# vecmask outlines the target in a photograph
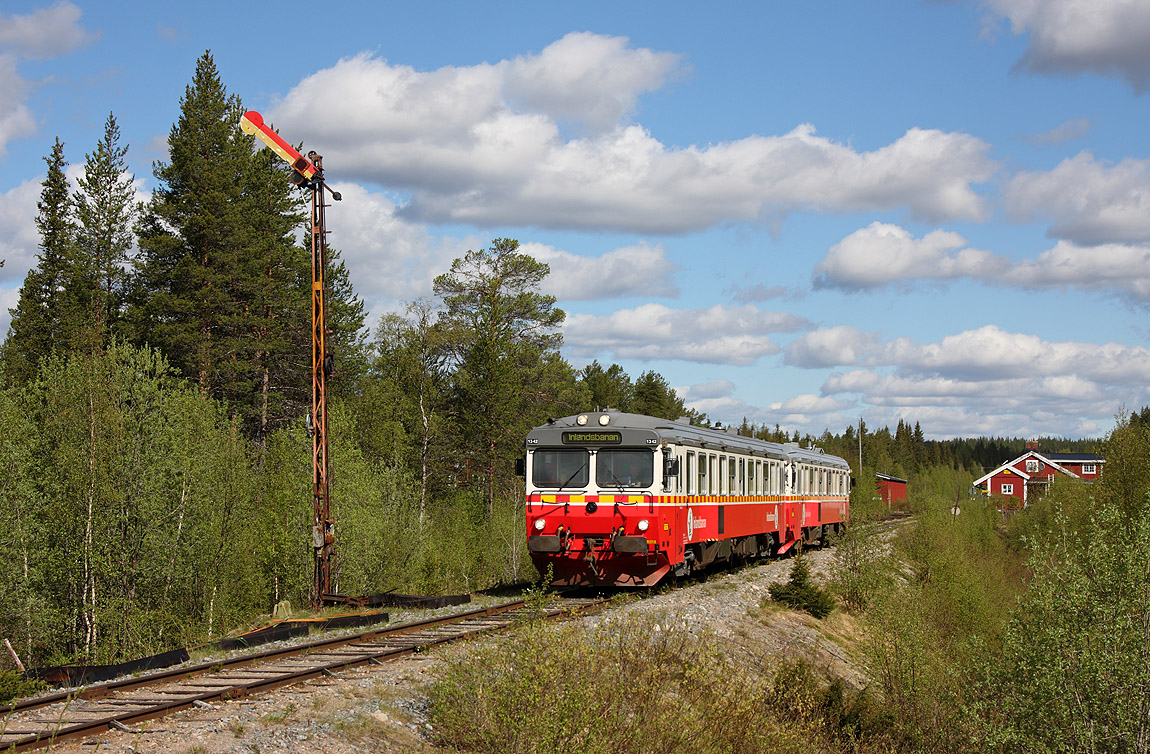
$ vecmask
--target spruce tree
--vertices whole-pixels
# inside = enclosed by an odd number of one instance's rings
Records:
[[[25,384],[34,376],[41,361],[57,350],[65,350],[75,328],[69,318],[64,292],[70,266],[74,263],[77,230],[65,170],[68,164],[64,156],[64,144],[56,137],[50,156],[44,158],[48,167],[37,209],[36,226],[40,234],[38,265],[27,274],[15,309],[10,310],[12,317],[2,353],[8,379],[18,384]]]
[[[78,222],[78,256],[70,276],[69,297],[84,314],[96,334],[105,342],[109,334],[116,331],[124,303],[127,253],[134,240],[132,228],[136,212],[134,200],[133,176],[127,171],[125,159],[129,147],[120,145],[120,129],[113,114],[109,112],[103,136],[92,153],[86,154],[85,173],[79,180],[75,197],[76,215]]]

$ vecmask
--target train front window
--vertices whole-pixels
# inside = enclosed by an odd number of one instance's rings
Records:
[[[596,455],[596,483],[601,487],[645,488],[651,486],[654,480],[653,461],[653,452],[645,450],[601,449]]]
[[[589,480],[589,452],[585,449],[538,449],[533,452],[532,479],[534,486],[541,488],[554,488],[583,487],[587,485]]]

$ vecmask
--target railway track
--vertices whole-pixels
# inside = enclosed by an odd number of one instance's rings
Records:
[[[555,598],[538,607],[521,600],[455,614],[243,656],[91,686],[74,691],[24,700],[0,709],[0,752],[24,752],[113,730],[134,731],[133,725],[198,706],[210,706],[211,702],[243,697],[326,675],[335,675],[339,670],[369,664],[382,664],[433,646],[504,628],[526,619],[555,617],[588,611],[609,602],[602,598]]]

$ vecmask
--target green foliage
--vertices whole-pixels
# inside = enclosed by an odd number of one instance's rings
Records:
[[[850,521],[843,533],[831,538],[834,565],[832,587],[852,613],[864,611],[878,592],[890,583],[893,576],[894,565],[879,536],[874,516],[852,506]]]
[[[954,503],[948,473],[941,473],[933,486],[942,493],[921,495],[912,502],[917,517],[903,526],[894,541],[894,557],[903,565],[871,593],[862,616],[868,631],[865,648],[874,681],[889,705],[891,729],[902,750],[961,751],[965,745],[964,707],[968,702],[970,667],[999,650],[1003,617],[1011,611],[1021,587],[1019,557],[998,530],[998,515],[993,506],[982,500],[963,501],[957,516],[952,513]]]
[[[1055,506],[1052,528],[1035,541],[1029,565],[1035,574],[1026,593],[1006,625],[1001,656],[980,664],[976,678],[976,729],[984,746],[991,749],[1034,752],[1141,751],[1150,736],[1150,585],[1150,519],[1145,512],[1131,519],[1114,500],[1097,501],[1087,529],[1080,530]]]
[[[804,667],[750,667],[725,660],[711,637],[695,638],[684,626],[668,619],[607,621],[591,631],[575,625],[554,628],[546,624],[527,623],[517,635],[505,641],[471,648],[468,655],[452,659],[439,671],[430,692],[433,725],[443,745],[474,752],[635,752],[737,752],[883,751],[880,718],[869,699],[820,682]]]
[[[253,151],[253,139],[238,128],[242,107],[238,98],[228,94],[209,52],[198,59],[194,78],[181,101],[180,117],[168,136],[170,162],[154,166],[159,183],[138,222],[139,247],[129,313],[138,340],[159,348],[182,375],[194,381],[202,392],[226,401],[240,417],[245,434],[262,440],[275,427],[303,414],[311,378],[305,355],[310,341],[310,253],[295,244],[294,235],[304,222],[300,199],[288,181],[283,163],[269,150]]]
[[[50,156],[44,158],[48,167],[37,208],[38,212],[35,223],[40,235],[40,251],[37,256],[37,266],[28,273],[22,286],[16,308],[11,311],[12,316],[3,355],[7,378],[20,386],[33,378],[43,360],[73,344],[77,329],[69,314],[64,285],[68,279],[76,257],[76,223],[65,171],[68,164],[64,156],[63,143],[56,138]]]
[[[537,292],[550,268],[518,250],[518,241],[499,237],[489,248],[472,251],[454,261],[449,272],[434,279],[434,292],[445,304],[440,320],[454,364],[452,409],[459,423],[466,454],[490,507],[501,492],[499,481],[510,478],[509,466],[521,450],[521,439],[532,425],[541,423],[556,402],[565,385],[574,383],[573,371],[555,355],[562,336],[556,331],[566,314],[555,306],[555,297]]]
[[[1150,424],[1140,419],[1135,420],[1123,412],[1117,418],[1116,426],[1104,442],[1103,455],[1106,460],[1101,478],[1098,483],[1099,495],[1118,507],[1127,519],[1133,522],[1142,519],[1147,505],[1146,493],[1150,488]]]
[[[125,300],[127,283],[127,253],[134,241],[132,229],[137,209],[134,200],[133,176],[127,172],[125,158],[129,147],[120,145],[120,129],[113,114],[109,113],[102,138],[94,151],[86,155],[84,175],[78,179],[78,187],[74,199],[78,224],[77,243],[79,252],[68,285],[68,295],[87,321],[100,345],[105,345],[110,334],[120,334],[118,326]]]
[[[824,618],[832,612],[835,606],[835,601],[832,595],[811,582],[809,567],[800,553],[794,561],[788,582],[771,584],[768,589],[772,599],[794,609],[802,610],[819,619]]]
[[[36,380],[7,403],[6,429],[24,428],[8,445],[6,454],[28,471],[19,481],[25,488],[10,514],[18,526],[4,532],[0,547],[18,553],[26,587],[15,592],[21,599],[0,603],[0,628],[40,662],[83,658],[90,662],[115,662],[212,635],[250,614],[258,600],[245,556],[258,534],[247,523],[256,494],[245,444],[217,406],[178,379],[159,354],[114,343],[106,353],[49,358]],[[50,635],[39,622],[46,619],[55,623]]]
[[[960,737],[958,715],[961,687],[953,671],[961,665],[952,662],[949,643],[934,628],[923,587],[912,585],[880,593],[873,601],[867,613],[868,637],[864,644],[871,676],[883,698],[890,714],[890,729],[900,751],[945,751],[955,749]]]
[[[30,696],[39,692],[46,688],[46,683],[37,679],[29,678],[23,674],[10,670],[0,670],[0,704],[6,704],[17,698]]]

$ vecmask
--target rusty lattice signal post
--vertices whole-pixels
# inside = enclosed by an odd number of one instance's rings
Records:
[[[308,424],[308,433],[312,440],[314,513],[312,534],[315,564],[311,598],[313,606],[320,607],[326,602],[341,601],[335,593],[334,582],[338,564],[335,545],[335,527],[330,505],[327,403],[327,381],[331,371],[331,355],[328,350],[325,301],[327,256],[324,191],[328,190],[336,201],[340,200],[340,194],[327,187],[323,178],[322,157],[313,151],[304,157],[267,126],[258,112],[248,111],[242,116],[240,124],[243,131],[257,137],[292,166],[291,183],[311,190],[312,316],[312,406]]]

